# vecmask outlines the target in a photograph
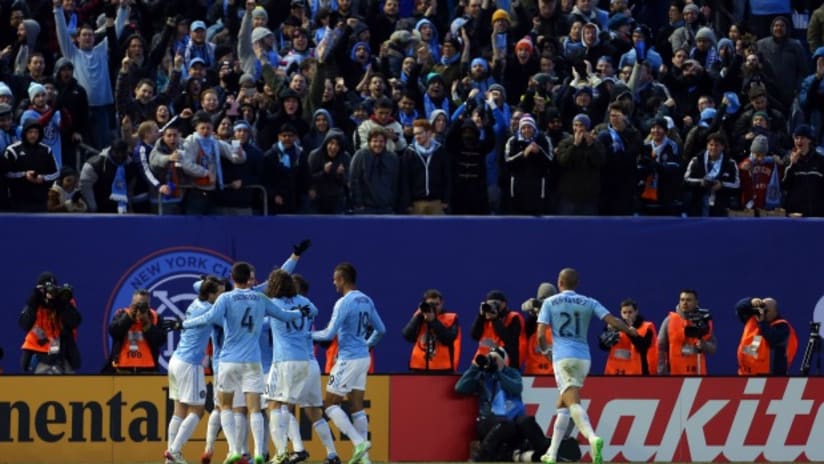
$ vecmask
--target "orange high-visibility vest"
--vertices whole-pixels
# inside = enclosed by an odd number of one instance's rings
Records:
[[[525,366],[524,371],[524,375],[533,375],[554,374],[552,362],[547,356],[541,353],[538,341],[538,330],[527,339],[527,349],[524,361]],[[545,338],[548,345],[552,347],[552,335],[550,326],[546,326],[545,331]]]
[[[604,373],[607,375],[643,375],[642,362],[642,355],[632,343],[629,336],[622,332],[619,335],[618,343],[611,347],[607,360]],[[652,342],[646,354],[647,363],[650,375],[655,375],[657,371],[658,354],[657,347],[657,332],[653,323],[648,321],[644,321],[637,330],[640,337],[645,337],[648,332],[652,331]]]
[[[151,368],[156,367],[153,355],[149,343],[144,339],[141,320],[135,320],[129,330],[126,337],[123,341],[115,366],[117,368]],[[152,318],[152,324],[157,324],[158,318],[157,313],[152,309],[149,310]]]
[[[500,338],[495,331],[491,321],[485,321],[484,328],[479,341],[479,345],[473,357],[473,359],[479,355],[485,355],[489,353],[490,348],[484,340],[488,340],[500,347],[504,347],[504,342]],[[521,363],[526,358],[527,350],[527,339],[524,332],[525,323],[522,315],[514,311],[508,311],[504,320],[504,326],[509,326],[513,319],[518,318],[521,324],[521,333],[519,337],[519,359]],[[517,369],[521,366],[509,366]]]
[[[433,371],[456,371],[458,366],[460,354],[461,332],[459,326],[456,338],[452,344],[451,348],[438,342],[433,333],[427,333],[427,327],[423,322],[419,328],[416,340],[413,346],[409,364],[410,369]],[[446,327],[452,327],[457,319],[456,313],[441,313],[436,318]],[[429,348],[427,345],[427,339],[431,339],[433,342]]]
[[[759,332],[758,322],[755,317],[751,317],[745,325],[743,333],[740,341],[737,355],[739,364],[738,375],[750,375],[769,374],[771,357],[770,354],[770,348]],[[769,323],[773,326],[780,323],[786,323],[789,328],[789,336],[785,353],[787,360],[788,369],[797,352],[798,342],[797,336],[792,326],[785,319],[777,319]]]
[[[699,375],[699,357],[700,359],[700,375],[706,375],[706,355],[698,351],[695,338],[686,338],[684,331],[690,322],[674,311],[669,313],[667,332],[669,344],[668,356],[669,370],[671,375]],[[706,340],[711,339],[713,330],[712,321],[708,321],[709,327],[709,333],[701,339]]]
[[[23,349],[43,353],[49,353],[51,347],[56,345],[59,350],[59,340],[61,328],[61,324],[56,312],[47,309],[43,307],[38,307],[36,311],[36,322],[27,334],[21,347]],[[41,340],[46,342],[41,344]]]

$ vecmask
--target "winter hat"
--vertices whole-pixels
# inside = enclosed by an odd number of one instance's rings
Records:
[[[241,119],[235,122],[233,126],[233,131],[242,130],[244,130],[251,131],[251,127],[249,123],[245,120]]]
[[[727,101],[726,113],[730,115],[737,113],[740,108],[740,101],[737,94],[734,92],[725,92],[724,95]]]
[[[683,14],[686,14],[688,12],[692,12],[696,14],[700,14],[700,9],[696,4],[692,3],[685,5],[682,11]]]
[[[427,87],[433,83],[433,82],[438,81],[443,85],[445,85],[445,82],[443,78],[439,73],[435,72],[431,72],[427,74],[426,79],[426,85]]]
[[[814,52],[812,58],[814,64],[818,57],[824,57],[824,46],[820,47],[818,47]]]
[[[254,86],[255,84],[255,80],[253,76],[247,73],[245,73],[240,76],[239,81],[239,85],[242,86]]]
[[[716,43],[716,39],[713,30],[708,27],[701,27],[696,33],[695,37],[696,41],[704,39],[709,41],[714,44]]]
[[[446,117],[447,121],[449,121],[449,117],[446,112],[442,109],[437,109],[432,111],[430,115],[429,123],[434,125],[434,124],[436,120],[439,115],[443,115]]]
[[[488,92],[497,91],[501,92],[501,94],[505,96],[506,95],[506,91],[504,87],[500,84],[495,83],[489,86],[487,90]]]
[[[64,57],[60,57],[57,61],[54,68],[55,69],[55,73],[57,73],[65,67],[70,67],[74,70],[74,64],[68,59]]]
[[[534,46],[530,37],[526,36],[517,42],[515,46],[515,50],[516,52],[524,47],[528,52],[529,54],[533,54]]]
[[[769,121],[769,117],[767,113],[763,111],[757,111],[752,114],[752,119],[753,121],[756,117],[760,117],[766,120],[767,121]]]
[[[751,153],[764,154],[768,153],[769,146],[767,137],[763,135],[759,135],[754,138],[750,148]]]
[[[734,53],[735,49],[734,43],[730,39],[725,37],[725,38],[720,39],[717,44],[717,48],[720,50],[722,48],[726,48],[724,47],[731,49]]]
[[[206,63],[204,59],[200,57],[195,57],[190,60],[188,64],[188,68],[192,68],[195,64],[201,64],[206,67]]]
[[[450,25],[450,33],[452,37],[460,37],[460,31],[463,26],[468,22],[468,18],[461,16],[454,19]]]
[[[268,22],[268,14],[266,10],[261,6],[256,6],[252,12],[252,18],[261,18],[265,21],[263,22]]]
[[[500,9],[498,9],[493,13],[492,18],[492,24],[499,20],[504,20],[508,22],[509,23],[511,23],[511,20],[509,14],[506,10]]]
[[[708,122],[712,120],[716,115],[717,111],[713,108],[705,108],[702,112],[701,110],[700,119],[701,121]]]
[[[273,34],[271,30],[266,27],[257,27],[253,29],[251,36],[252,43],[257,42]]]
[[[793,137],[805,137],[813,141],[812,131],[810,126],[806,124],[802,124],[797,126],[793,132]]]
[[[493,290],[489,292],[488,292],[486,296],[486,300],[494,300],[506,302],[507,300],[503,292],[499,290]]]
[[[558,293],[556,287],[550,283],[544,282],[539,285],[537,292],[536,299],[542,301],[549,297],[550,297]]]
[[[0,96],[4,96],[13,97],[13,93],[10,88],[4,82],[0,82]]]
[[[34,100],[35,96],[42,93],[46,93],[46,90],[44,86],[36,82],[32,82],[28,88],[28,92],[29,100]]]
[[[483,58],[478,57],[471,60],[470,68],[472,68],[478,65],[482,66],[484,69],[484,71],[489,72],[489,63]]]
[[[533,116],[529,114],[525,114],[520,118],[518,126],[519,131],[525,126],[530,126],[537,131],[537,126],[535,120]]]
[[[584,113],[578,113],[573,119],[573,124],[577,122],[578,123],[582,124],[587,130],[591,129],[591,121],[588,115]]]

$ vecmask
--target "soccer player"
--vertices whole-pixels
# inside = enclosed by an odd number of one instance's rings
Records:
[[[187,329],[223,321],[225,339],[220,356],[217,388],[220,392],[221,406],[221,422],[229,447],[229,456],[224,464],[233,464],[241,459],[241,449],[231,409],[235,391],[240,388],[246,399],[246,405],[249,412],[250,426],[255,444],[254,464],[263,464],[264,460],[261,450],[263,438],[263,419],[260,413],[260,395],[263,391],[263,383],[260,356],[259,340],[263,316],[268,315],[282,321],[293,321],[301,318],[301,312],[284,310],[278,303],[273,302],[260,293],[251,289],[255,282],[254,267],[244,261],[233,264],[231,273],[234,289],[219,296],[210,310],[200,316],[184,321],[183,327]]]
[[[571,417],[580,431],[589,442],[593,463],[602,464],[603,439],[595,435],[586,412],[580,404],[580,389],[589,371],[591,360],[587,338],[588,326],[593,315],[615,328],[634,337],[638,335],[636,330],[614,316],[598,301],[575,292],[579,280],[577,272],[571,268],[565,268],[559,274],[557,284],[560,293],[548,298],[543,302],[538,318],[538,341],[541,351],[546,355],[552,354],[554,373],[559,395],[556,407],[558,408],[550,447],[541,458],[541,463],[552,464],[556,462],[558,449],[564,436]],[[551,350],[547,345],[545,329],[551,325],[553,342]]]
[[[169,389],[169,397],[174,400],[174,414],[170,421],[168,429],[169,436],[168,447],[164,454],[166,464],[185,464],[181,451],[196,427],[204,411],[206,389],[203,362],[205,348],[211,328],[207,325],[181,332],[180,340],[171,358],[168,369]],[[225,283],[214,276],[209,276],[201,282],[197,299],[190,304],[185,315],[187,319],[196,317],[206,313],[220,294],[225,291]]]
[[[346,434],[355,446],[353,455],[348,464],[369,464],[367,452],[372,447],[368,439],[368,423],[363,404],[367,374],[370,364],[369,350],[377,344],[384,334],[386,329],[378,314],[373,302],[369,297],[357,289],[356,280],[357,275],[355,267],[349,263],[341,263],[334,268],[333,283],[337,292],[343,296],[335,303],[329,324],[324,330],[312,332],[312,339],[317,342],[331,341],[337,335],[339,342],[339,356],[330,374],[324,401],[325,411],[340,431]],[[340,406],[348,394],[352,413],[350,420]],[[366,336],[371,327],[372,333]]]
[[[270,417],[270,429],[277,451],[275,462],[282,463],[287,461],[291,464],[307,460],[309,455],[298,440],[293,440],[296,451],[291,457],[287,457],[286,450],[287,433],[292,415],[289,407],[300,406],[307,414],[327,450],[326,464],[340,464],[328,424],[323,417],[320,381],[320,368],[314,356],[311,335],[313,323],[318,311],[314,304],[307,298],[298,294],[294,279],[284,270],[275,270],[269,276],[265,293],[270,298],[280,300],[285,306],[293,310],[301,311],[304,315],[299,321],[287,323],[272,319],[271,324],[272,337],[275,341],[269,380],[270,401],[269,405]]]

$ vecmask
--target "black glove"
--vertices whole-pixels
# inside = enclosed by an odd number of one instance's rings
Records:
[[[162,330],[167,331],[177,331],[183,329],[182,322],[178,317],[174,319],[164,319],[159,325]]]
[[[303,305],[298,308],[301,313],[303,317],[309,317],[309,316],[311,312],[311,308],[307,305]]]
[[[297,256],[301,256],[301,254],[305,252],[311,245],[311,240],[309,239],[304,239],[299,243],[295,245],[293,245],[293,253]]]

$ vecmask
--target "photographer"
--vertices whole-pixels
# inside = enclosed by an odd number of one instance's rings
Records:
[[[522,303],[521,309],[524,314],[525,324],[524,323],[527,348],[524,360],[524,375],[533,375],[554,374],[551,359],[551,351],[549,355],[541,354],[537,333],[537,318],[543,302],[545,299],[557,294],[557,289],[553,284],[545,282],[539,285],[536,298],[530,298]],[[551,350],[552,340],[551,328],[547,327],[544,334],[548,345]]]
[[[440,292],[434,288],[424,292],[423,299],[409,322],[404,328],[402,332],[404,339],[413,344],[409,365],[410,371],[423,372],[457,372],[460,354],[461,333],[457,314],[445,311],[443,307],[443,298]]]
[[[622,300],[620,310],[622,318],[627,325],[636,329],[639,335],[638,337],[630,337],[608,326],[604,330],[599,338],[599,347],[603,350],[609,352],[604,373],[608,375],[654,375],[658,365],[657,336],[656,328],[653,323],[645,320],[638,310],[637,303],[631,299]]]
[[[500,291],[494,290],[488,293],[485,300],[480,305],[479,313],[472,325],[471,334],[473,340],[479,341],[479,346],[475,356],[488,354],[494,347],[501,347],[506,351],[511,366],[517,368],[524,357],[526,349],[526,339],[523,333],[524,322],[522,317],[519,313],[508,310],[506,296]]]
[[[489,354],[476,356],[468,370],[464,373],[455,385],[456,392],[465,395],[478,395],[479,410],[476,422],[477,438],[480,442],[479,450],[470,457],[471,461],[519,461],[536,462],[549,446],[549,441],[532,416],[527,415],[521,396],[523,385],[521,375],[517,369],[507,365],[507,353],[501,347],[492,349]]]
[[[67,284],[59,287],[55,276],[49,272],[44,272],[38,277],[37,284],[18,318],[18,324],[27,333],[22,346],[21,366],[24,372],[33,372],[37,374],[70,374],[79,368],[81,363],[80,355],[76,342],[76,330],[82,321],[82,317],[78,311],[73,296],[72,288]]]
[[[707,309],[699,309],[697,291],[690,289],[685,289],[680,292],[679,303],[675,311],[670,313],[662,322],[658,335],[658,374],[681,375],[707,375],[705,354],[715,354],[717,341],[714,335],[711,315]]]
[[[797,351],[798,343],[796,334],[790,323],[782,318],[778,310],[778,305],[776,300],[772,298],[753,298],[747,297],[738,302],[735,309],[739,318],[745,325],[739,345],[737,355],[739,368],[738,375],[757,375],[784,376],[788,375],[791,363]]]
[[[122,374],[158,372],[158,355],[166,333],[158,324],[158,316],[155,310],[150,307],[150,293],[144,289],[139,289],[134,292],[130,306],[118,310],[109,325],[109,331],[112,341],[112,347],[110,357],[102,372],[107,373],[117,373]]]

